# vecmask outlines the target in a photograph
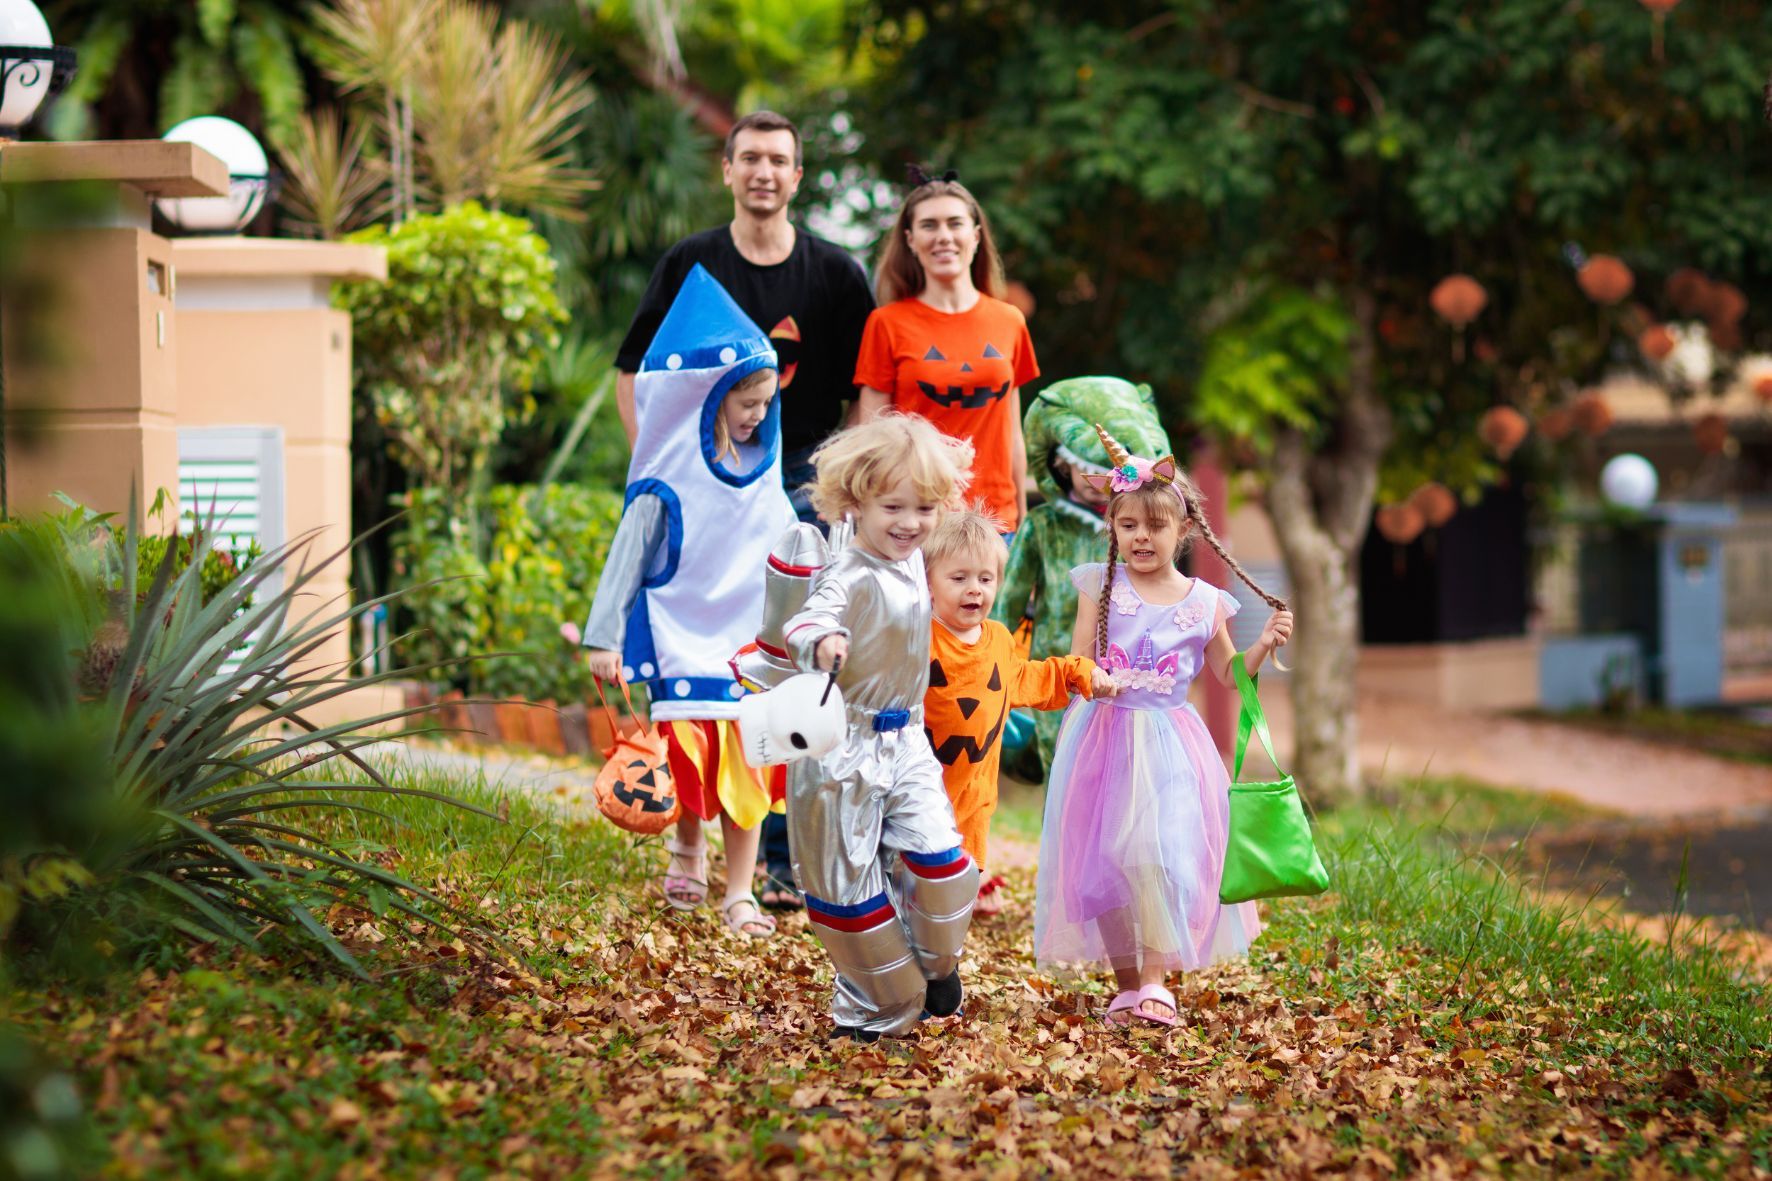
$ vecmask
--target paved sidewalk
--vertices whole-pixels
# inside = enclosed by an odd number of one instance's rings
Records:
[[[1739,762],[1679,748],[1552,723],[1492,714],[1452,711],[1404,698],[1367,696],[1359,702],[1359,744],[1362,767],[1392,776],[1457,774],[1499,786],[1563,794],[1592,805],[1643,817],[1756,816],[1772,811],[1772,767]],[[1278,677],[1262,683],[1263,704],[1282,760],[1291,754],[1293,713],[1286,680]]]
[[[599,766],[584,761],[498,747],[466,747],[441,744],[432,739],[391,739],[364,747],[359,753],[385,774],[392,775],[402,770],[438,772],[462,780],[483,777],[488,787],[527,791],[566,806],[596,808],[591,792]]]

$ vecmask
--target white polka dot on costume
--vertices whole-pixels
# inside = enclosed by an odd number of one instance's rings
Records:
[[[642,678],[650,679],[654,674],[655,670],[652,662],[643,662],[640,667],[640,673]]]
[[[631,681],[635,679],[635,674],[633,668],[623,665],[622,672],[623,679],[627,681]]]
[[[731,365],[737,358],[736,350],[730,346],[721,349],[720,356],[721,363]]]
[[[669,370],[677,370],[681,368],[683,364],[683,357],[679,354],[673,353],[668,356],[666,360],[666,365]]]
[[[742,687],[735,682],[728,690],[730,696],[735,699],[740,698],[743,692]]]
[[[674,683],[673,689],[677,696],[682,697],[687,697],[691,691],[690,683],[686,680],[680,679]]]

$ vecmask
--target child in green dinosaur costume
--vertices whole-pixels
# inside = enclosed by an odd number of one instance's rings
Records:
[[[1094,426],[1098,423],[1136,455],[1165,455],[1173,451],[1158,418],[1149,387],[1099,375],[1055,382],[1033,399],[1023,419],[1029,471],[1034,474],[1045,501],[1030,511],[1015,535],[992,616],[1013,631],[1029,613],[1034,620],[1030,660],[1069,653],[1078,597],[1068,573],[1077,566],[1104,560],[1106,550],[1105,497],[1079,478],[1083,474],[1106,474],[1109,460]],[[1041,768],[1049,767],[1062,713],[1041,711],[1034,716],[1035,738]]]

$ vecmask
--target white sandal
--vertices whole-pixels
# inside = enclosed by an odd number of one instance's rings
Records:
[[[729,930],[752,939],[765,939],[776,933],[776,919],[764,912],[754,895],[746,895],[723,906],[724,920]],[[734,916],[734,909],[749,905],[753,913],[751,917],[738,918]],[[761,932],[746,930],[747,926],[760,926],[766,929]]]
[[[692,910],[706,901],[708,891],[706,865],[707,845],[705,839],[694,845],[685,845],[673,839],[665,841],[666,847],[674,859],[681,859],[685,865],[694,867],[693,874],[674,874],[669,864],[661,882],[661,889],[666,901],[672,908],[683,911]]]

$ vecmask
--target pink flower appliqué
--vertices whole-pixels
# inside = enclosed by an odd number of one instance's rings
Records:
[[[1205,618],[1206,612],[1205,607],[1196,602],[1187,602],[1178,607],[1174,614],[1174,620],[1177,625],[1185,630],[1191,628],[1199,623]]]
[[[1116,584],[1110,592],[1110,600],[1119,615],[1135,615],[1139,608],[1139,601],[1134,591],[1123,582]]]
[[[1127,492],[1137,490],[1151,479],[1152,462],[1131,456],[1126,462],[1112,469],[1110,483],[1114,492]]]

